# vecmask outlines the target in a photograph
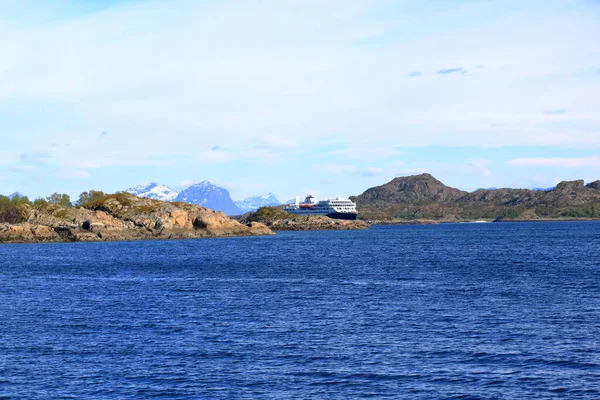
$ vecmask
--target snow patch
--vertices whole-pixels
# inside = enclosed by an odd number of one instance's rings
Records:
[[[159,184],[155,182],[150,183],[136,186],[125,190],[127,192],[135,195],[139,197],[149,198],[151,199],[170,202],[175,200],[179,193],[165,185]]]

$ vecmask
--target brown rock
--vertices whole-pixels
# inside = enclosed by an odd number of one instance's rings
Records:
[[[91,242],[100,241],[102,240],[98,235],[91,232],[84,231],[73,229],[69,231],[69,235],[72,241],[79,242]]]
[[[357,220],[341,220],[333,219],[323,216],[302,216],[294,215],[293,218],[290,214],[290,218],[270,220],[265,221],[265,227],[274,230],[346,230],[367,229],[369,228],[369,224],[363,221]]]
[[[273,231],[270,229],[264,224],[257,222],[250,222],[250,223],[246,225],[249,227],[252,233],[252,235],[274,235]]]
[[[32,229],[32,232],[36,239],[44,241],[56,239],[58,239],[58,236],[54,230],[47,226],[41,225],[38,226]]]
[[[139,198],[131,194],[117,193],[94,203],[90,209],[80,208],[65,208],[53,205],[34,207],[26,207],[29,218],[28,223],[0,225],[0,242],[29,242],[54,240],[71,241],[94,241],[152,239],[196,238],[226,236],[269,235],[274,233],[264,225],[258,224],[247,226],[230,219],[222,213],[186,203],[168,203],[155,200]],[[35,229],[32,233],[32,225]]]
[[[184,227],[186,226],[188,222],[189,216],[188,212],[178,209],[170,212],[170,216],[174,219],[174,224],[179,226]]]

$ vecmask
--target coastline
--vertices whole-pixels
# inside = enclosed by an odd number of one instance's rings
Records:
[[[326,217],[319,216],[319,217],[312,216],[310,217],[300,216],[291,218],[271,220],[263,220],[257,221],[263,224],[268,228],[274,231],[296,231],[319,230],[361,230],[370,228],[370,224],[364,221],[358,220],[349,220],[333,219]]]
[[[260,222],[251,222],[244,224],[229,218],[222,212],[217,212],[195,205],[184,203],[172,203],[140,198],[133,195],[122,193],[108,196],[98,201],[78,208],[53,205],[37,206],[21,206],[16,208],[12,218],[0,224],[0,243],[88,242],[187,239],[248,236],[275,235],[273,231]]]
[[[447,220],[398,220],[394,221],[378,220],[364,220],[370,225],[434,225],[441,224],[464,223],[505,223],[528,222],[571,222],[600,221],[600,218],[541,218],[539,219],[496,219],[460,220],[455,220],[451,221]]]

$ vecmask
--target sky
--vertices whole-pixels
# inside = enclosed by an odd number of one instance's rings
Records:
[[[584,179],[587,183],[600,177],[600,0],[239,0],[148,0],[0,0],[0,194],[18,191],[34,198],[62,191],[76,198],[80,192],[91,189],[113,192],[154,180],[179,190],[194,182],[209,180],[228,189],[235,200],[272,191],[282,200],[311,193],[321,198],[356,195],[399,176],[429,172],[446,184],[465,190],[494,187],[548,188],[563,180]]]

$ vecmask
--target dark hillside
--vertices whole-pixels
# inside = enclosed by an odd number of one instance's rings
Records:
[[[351,199],[357,203],[360,218],[365,219],[403,220],[428,219],[447,221],[485,219],[521,219],[525,220],[571,218],[600,218],[600,180],[585,185],[583,180],[561,182],[551,190],[545,191],[503,188],[499,189],[481,189],[470,193],[446,186],[428,173],[414,176],[396,178],[384,185],[368,189],[362,194]]]

